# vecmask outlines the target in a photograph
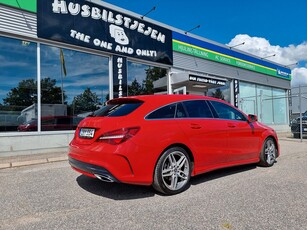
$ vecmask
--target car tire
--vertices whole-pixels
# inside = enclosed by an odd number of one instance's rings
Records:
[[[275,141],[274,142],[273,138],[269,137],[264,141],[260,155],[260,160],[259,165],[262,166],[269,167],[273,166],[276,161],[277,155],[277,147]]]
[[[192,168],[191,161],[187,152],[183,148],[179,147],[172,147],[163,152],[158,161],[155,168],[153,186],[154,189],[164,194],[171,195],[177,194],[187,189],[190,185],[191,169]]]
[[[296,138],[300,138],[300,133],[293,133],[293,137]]]

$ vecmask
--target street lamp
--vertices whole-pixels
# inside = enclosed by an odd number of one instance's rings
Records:
[[[235,45],[229,47],[229,49],[231,49],[235,47],[240,46],[245,44],[245,42],[242,42],[242,43]]]
[[[156,9],[156,7],[155,5],[152,9],[142,16],[139,18],[144,19],[145,16],[148,15],[148,14]]]
[[[298,65],[298,62],[290,64],[284,66],[285,68],[286,66],[286,68],[294,65]]]
[[[272,57],[276,56],[276,54],[271,55],[267,56],[261,58],[261,60],[262,60]]]
[[[200,28],[200,25],[197,25],[197,26],[189,30],[184,32],[186,34],[196,29]]]

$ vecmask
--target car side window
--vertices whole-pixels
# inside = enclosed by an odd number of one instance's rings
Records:
[[[187,116],[186,112],[182,104],[183,103],[177,103],[176,112],[175,117],[178,118],[186,118]]]
[[[214,108],[219,118],[223,119],[234,120],[246,121],[246,117],[241,113],[237,110],[226,104],[216,101],[210,101],[210,102]]]
[[[194,100],[192,101],[184,101],[183,104],[186,109],[188,113],[188,116],[192,118],[212,118],[213,116],[209,107],[206,102],[207,101],[201,100]]]
[[[175,104],[171,104],[160,108],[154,111],[148,115],[147,115],[146,119],[167,119],[174,118],[175,116],[176,106],[176,102]]]

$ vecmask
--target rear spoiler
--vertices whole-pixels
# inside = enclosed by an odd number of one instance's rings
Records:
[[[140,103],[145,102],[141,100],[133,97],[121,97],[123,98],[118,98],[112,99],[108,101],[107,102],[106,104],[108,105],[119,104]]]

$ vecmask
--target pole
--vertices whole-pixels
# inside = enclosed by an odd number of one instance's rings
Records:
[[[64,100],[63,85],[63,66],[61,62],[61,96],[62,104],[64,104]]]
[[[263,92],[264,91],[260,90],[260,104],[261,102],[260,107],[260,116],[261,122],[263,122],[263,118],[262,120],[263,114],[263,107],[262,109],[263,105]]]
[[[167,72],[167,94],[173,94],[172,86],[171,81],[171,77],[172,75],[170,67]]]
[[[301,143],[303,138],[302,122],[302,106],[301,102],[302,104],[301,99],[302,98],[301,91],[301,87],[299,84],[299,106],[300,116],[299,114],[300,118],[300,137]]]

